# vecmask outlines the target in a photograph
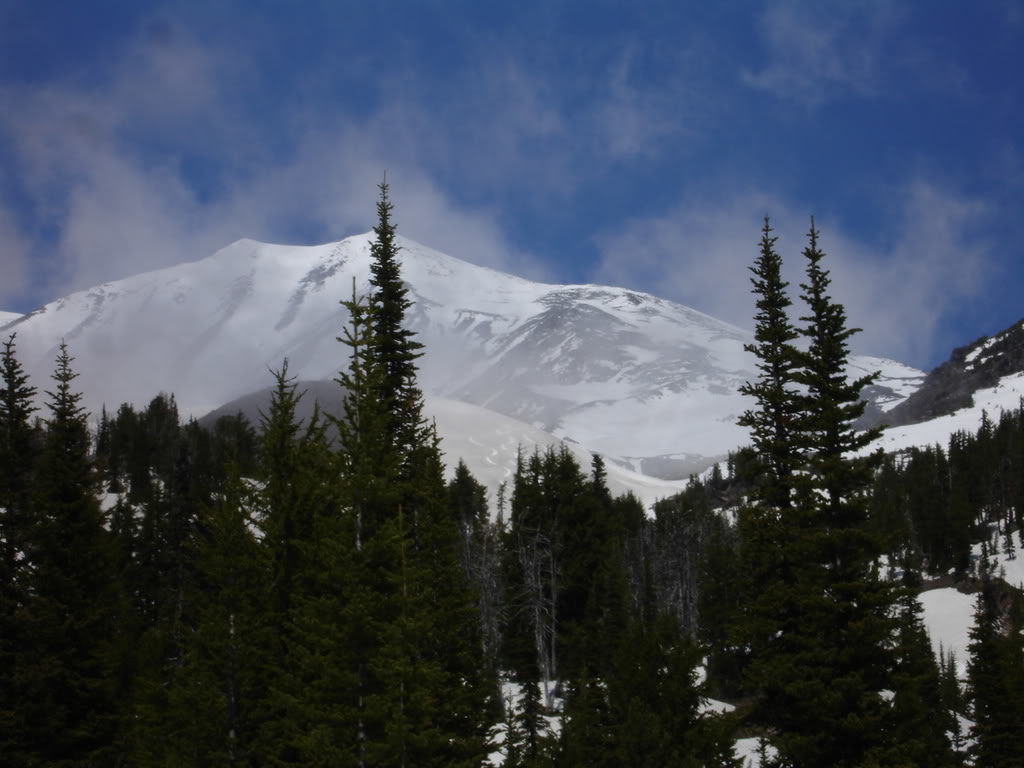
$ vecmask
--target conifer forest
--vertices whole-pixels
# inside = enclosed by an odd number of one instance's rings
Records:
[[[0,764],[14,768],[92,766],[526,767],[557,766],[742,767],[736,740],[756,739],[764,768],[1021,766],[1024,760],[1024,600],[988,559],[1024,534],[1024,407],[984,421],[976,432],[954,434],[947,444],[889,454],[868,450],[881,430],[856,428],[872,376],[851,380],[844,373],[855,327],[832,295],[828,258],[813,220],[801,255],[801,284],[785,283],[777,240],[767,218],[750,258],[756,377],[743,388],[751,407],[740,418],[752,442],[648,512],[636,497],[612,495],[600,455],[583,467],[569,450],[520,451],[514,474],[493,498],[426,421],[416,367],[423,348],[406,323],[413,301],[402,280],[393,205],[380,185],[369,295],[339,296],[350,320],[337,330],[337,407],[298,417],[303,394],[284,359],[272,378],[273,397],[257,423],[227,415],[208,426],[180,418],[173,393],[155,393],[149,405],[88,414],[77,389],[73,345],[62,345],[50,381],[31,381],[19,362],[16,334],[3,340],[0,387]],[[967,659],[933,654],[916,594],[938,579],[972,595],[976,606]]]

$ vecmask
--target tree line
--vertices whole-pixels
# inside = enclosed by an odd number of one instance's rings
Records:
[[[971,563],[970,546],[981,537],[1002,548],[1020,526],[1021,412],[983,423],[978,435],[955,435],[948,450],[920,449],[899,457],[856,456],[876,435],[854,431],[864,384],[843,376],[850,336],[842,306],[832,300],[817,231],[811,227],[801,296],[807,311],[794,326],[774,236],[766,220],[753,272],[758,378],[744,389],[754,405],[743,416],[753,444],[648,513],[633,496],[612,497],[599,455],[585,470],[567,449],[520,454],[513,477],[493,501],[461,461],[447,484],[437,430],[424,419],[415,365],[423,349],[404,323],[411,304],[402,278],[388,188],[380,185],[369,295],[345,299],[349,322],[341,331],[340,414],[298,419],[299,392],[284,362],[260,424],[224,416],[209,429],[179,418],[173,395],[159,395],[141,410],[125,404],[90,431],[67,346],[62,345],[42,418],[35,415],[36,390],[18,363],[13,335],[3,345],[0,392],[0,752],[9,765],[218,765],[477,766],[499,753],[506,766],[737,766],[732,743],[739,734],[764,738],[764,766],[956,765],[957,711],[973,716],[977,765],[1012,765],[1024,706],[1019,595],[994,572]],[[949,569],[980,588],[967,689],[931,653],[915,594],[926,574]],[[709,693],[737,705],[728,716],[707,711]]]

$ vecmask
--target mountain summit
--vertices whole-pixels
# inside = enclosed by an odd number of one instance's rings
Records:
[[[747,441],[735,418],[747,407],[738,386],[756,376],[753,359],[743,348],[751,334],[690,308],[645,293],[607,286],[542,284],[464,262],[401,237],[402,274],[414,303],[408,319],[426,348],[419,379],[427,393],[488,408],[601,453],[641,472],[674,478],[686,476]],[[282,246],[242,239],[202,260],[99,285],[58,300],[4,325],[4,332],[17,331],[19,355],[36,381],[47,380],[60,339],[67,340],[81,376],[77,382],[91,408],[128,402],[143,403],[160,391],[174,392],[183,411],[200,414],[270,383],[269,372],[288,357],[291,372],[305,380],[331,379],[347,362],[345,348],[335,340],[347,320],[341,299],[368,292],[371,233],[320,246]],[[870,396],[879,409],[890,409],[916,389],[924,373],[889,360],[854,357],[851,368],[883,371]]]

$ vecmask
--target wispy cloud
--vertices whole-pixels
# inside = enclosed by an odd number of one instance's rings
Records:
[[[759,20],[758,29],[767,60],[762,68],[740,70],[741,81],[754,88],[771,92],[784,100],[815,106],[842,92],[851,91],[862,94],[872,94],[879,85],[880,61],[886,54],[890,37],[900,18],[900,13],[892,4],[883,2],[849,2],[824,4],[794,0],[771,4]]]
[[[918,180],[889,193],[897,212],[890,240],[881,246],[863,241],[826,216],[817,219],[832,276],[835,298],[845,304],[850,324],[864,329],[853,342],[857,351],[887,356],[925,366],[963,340],[946,338],[940,323],[960,302],[975,296],[992,273],[992,248],[980,229],[991,212],[984,204],[926,180]],[[748,267],[756,256],[762,218],[768,214],[779,238],[778,247],[784,258],[791,296],[797,305],[803,265],[800,253],[805,246],[810,214],[780,195],[746,189],[725,200],[688,199],[662,215],[630,222],[625,228],[605,235],[598,242],[603,257],[594,275],[595,280],[628,285],[672,298],[742,327],[750,327],[753,310]]]
[[[513,246],[504,234],[495,209],[451,197],[421,162],[454,146],[445,140],[443,123],[403,92],[391,93],[372,113],[356,116],[322,105],[295,108],[284,121],[286,140],[272,154],[265,147],[271,138],[255,126],[251,110],[238,103],[232,93],[244,86],[245,54],[203,46],[177,26],[150,25],[118,55],[106,77],[89,82],[65,81],[42,88],[8,87],[0,94],[13,108],[0,114],[0,133],[13,147],[18,177],[37,214],[39,232],[56,232],[52,239],[21,231],[12,214],[0,215],[0,243],[6,280],[0,298],[9,306],[27,289],[30,257],[52,261],[45,285],[35,288],[50,297],[100,282],[204,256],[239,237],[281,240],[302,237],[326,240],[367,230],[372,224],[377,182],[388,172],[403,233],[471,261],[541,277],[550,275],[537,259]],[[527,136],[522,125],[491,159],[508,166],[524,151],[515,142],[560,131],[559,121],[524,77],[511,70],[503,81],[515,102],[514,112],[531,125]],[[205,177],[189,166],[197,157],[207,164]]]
[[[29,238],[21,231],[13,215],[0,207],[0,273],[4,277],[0,282],[0,311],[12,306],[28,285],[29,279],[31,246]]]
[[[686,96],[687,83],[682,76],[671,77],[669,82],[653,84],[645,82],[643,76],[635,72],[637,52],[636,46],[630,46],[623,50],[609,68],[602,97],[595,102],[595,123],[600,127],[599,138],[605,151],[614,158],[625,158],[656,155],[665,140],[679,136],[695,128],[683,118],[690,101]]]

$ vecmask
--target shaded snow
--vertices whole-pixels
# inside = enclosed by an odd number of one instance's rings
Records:
[[[976,596],[962,593],[953,588],[943,588],[925,591],[917,597],[924,611],[923,619],[937,658],[940,648],[947,654],[952,650],[955,655],[959,677],[965,677],[968,656],[969,630],[973,622],[974,607]]]
[[[926,372],[890,359],[863,355],[851,357],[847,369],[847,375],[851,378],[862,377],[876,372],[880,375],[874,386],[890,390],[891,394],[876,403],[884,413],[900,404],[918,390],[926,377]]]
[[[738,739],[735,743],[735,752],[736,756],[742,759],[743,768],[760,768],[761,764],[758,754],[760,738],[756,737],[747,737],[749,738]],[[766,751],[768,757],[771,758],[777,754],[775,749],[769,745]]]
[[[1006,334],[1002,333],[987,339],[964,357],[965,370],[972,370],[975,366],[975,362],[982,364],[986,362],[988,358],[978,359],[982,354],[1004,338]]]
[[[546,731],[549,737],[556,738],[560,735],[561,723],[559,715],[564,703],[562,699],[553,695],[556,685],[555,681],[549,681],[545,683],[537,683],[542,703],[549,709],[549,714],[544,717],[547,725]],[[503,703],[507,711],[520,712],[523,695],[523,687],[519,684],[508,680],[501,683]],[[505,758],[504,748],[506,733],[506,723],[500,723],[492,729],[491,733],[496,749],[488,758],[489,764],[493,766],[500,766],[504,764]]]
[[[535,451],[543,452],[549,447],[557,449],[563,445],[573,453],[584,472],[589,474],[591,455],[589,447],[566,441],[535,427],[478,406],[437,397],[427,397],[425,412],[426,418],[436,420],[449,475],[453,475],[458,458],[463,459],[475,478],[488,488],[491,513],[496,514],[497,489],[502,482],[508,482],[506,500],[511,500],[511,483],[519,447],[527,457]],[[666,481],[646,476],[609,462],[606,466],[608,485],[614,496],[631,491],[649,508],[655,500],[679,493],[686,486],[684,481]]]
[[[994,536],[990,542],[988,556],[992,574],[1001,577],[1008,583],[1024,590],[1024,546],[1020,531],[1012,531],[1011,536],[1012,552],[1005,551],[1005,540],[1003,535]],[[982,547],[981,542],[972,546],[972,554],[975,561],[980,560]]]
[[[99,499],[101,510],[106,513],[113,509],[123,497],[119,494],[106,491],[100,494]]]

